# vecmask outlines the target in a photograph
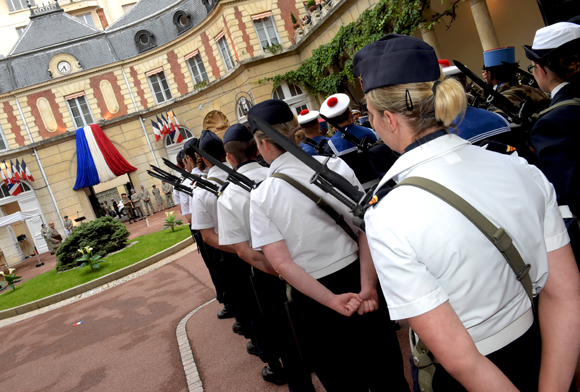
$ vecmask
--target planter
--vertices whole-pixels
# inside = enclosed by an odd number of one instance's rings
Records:
[[[316,11],[317,7],[315,4],[314,6],[310,6],[309,9],[310,12],[312,12]]]
[[[293,25],[293,29],[296,30],[300,28],[300,24],[298,23],[297,23]]]

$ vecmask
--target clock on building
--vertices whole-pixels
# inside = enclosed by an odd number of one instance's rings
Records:
[[[66,61],[62,61],[58,63],[57,67],[58,71],[62,74],[67,74],[72,71],[70,70],[72,69],[70,63]]]

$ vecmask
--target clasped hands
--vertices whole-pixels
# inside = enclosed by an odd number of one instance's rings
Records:
[[[360,315],[378,310],[379,304],[378,294],[376,289],[364,289],[359,293],[347,293],[335,295],[331,308],[344,316],[349,317],[356,312]]]

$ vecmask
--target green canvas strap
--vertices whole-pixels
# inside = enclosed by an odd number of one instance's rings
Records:
[[[515,247],[511,238],[503,228],[498,228],[474,207],[454,192],[438,183],[422,177],[409,177],[396,186],[414,186],[430,193],[444,201],[457,210],[469,220],[490,240],[503,256],[515,274],[517,279],[523,286],[533,306],[533,285],[529,275],[530,265],[524,262],[519,252]],[[432,392],[432,381],[436,369],[433,355],[424,343],[419,339],[413,350],[413,360],[418,369],[419,388],[421,392]]]
[[[566,106],[580,106],[580,98],[574,98],[572,99],[563,101],[551,106],[544,110],[539,113],[533,115],[532,118],[536,121],[538,120],[545,115],[554,110],[561,107]]]
[[[284,174],[275,172],[270,176],[284,180],[310,199],[333,219],[346,233],[353,241],[358,242],[358,238],[352,230],[345,221],[342,215],[341,215],[328,204],[320,197],[300,183],[292,178]]]
[[[225,185],[224,184],[224,180],[223,182],[221,179],[213,177],[211,177],[207,178],[208,181],[212,181],[216,182],[221,186]]]

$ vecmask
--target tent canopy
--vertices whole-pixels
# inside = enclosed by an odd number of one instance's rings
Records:
[[[0,218],[0,228],[8,226],[12,224],[17,223],[36,216],[41,215],[39,209],[34,209],[32,210],[24,211],[20,211],[10,215],[6,216]]]

